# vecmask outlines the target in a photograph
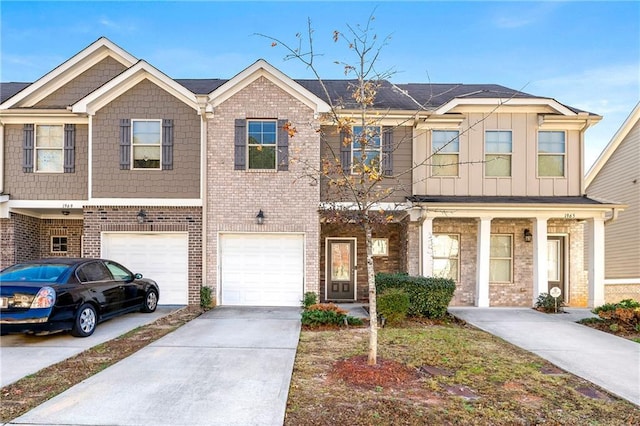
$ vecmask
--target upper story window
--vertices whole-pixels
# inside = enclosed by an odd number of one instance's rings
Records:
[[[64,146],[64,133],[62,125],[36,125],[35,148],[36,172],[63,172]]]
[[[538,131],[538,177],[561,177],[565,176],[565,159],[566,151],[565,132],[561,131]]]
[[[267,169],[272,170],[276,169],[277,159],[277,124],[275,120],[250,120],[247,122],[248,136],[248,169]]]
[[[432,167],[432,176],[458,176],[459,172],[459,132],[456,130],[432,130],[432,155],[431,159]]]
[[[352,173],[360,173],[359,165],[365,165],[379,171],[381,166],[382,145],[381,140],[381,128],[378,126],[353,126],[352,142]]]
[[[161,145],[162,141],[161,134],[161,120],[132,120],[132,141],[133,163],[133,169],[154,169],[159,170],[161,167]]]
[[[485,131],[485,176],[490,177],[507,177],[511,176],[512,162],[511,163],[512,145],[512,131]]]
[[[457,234],[433,234],[433,276],[453,279],[454,281],[458,281],[459,277],[459,246],[460,236]]]
[[[493,234],[490,238],[490,267],[489,271],[490,275],[490,282],[498,282],[509,283],[513,282],[513,255],[512,244],[513,242],[512,235],[502,234]]]

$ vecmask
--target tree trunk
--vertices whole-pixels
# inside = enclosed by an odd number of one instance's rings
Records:
[[[364,225],[366,244],[366,250],[367,254],[366,258],[367,266],[367,272],[369,292],[369,302],[370,332],[369,346],[368,361],[368,365],[375,365],[377,362],[377,333],[378,331],[376,297],[375,276],[372,249],[372,231],[371,224],[365,219]]]

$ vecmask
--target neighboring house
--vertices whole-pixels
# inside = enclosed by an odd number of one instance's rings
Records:
[[[586,179],[586,193],[593,198],[615,201],[626,205],[625,211],[605,222],[605,299],[607,303],[613,303],[630,298],[640,301],[640,103],[638,103],[627,119],[605,148],[587,174]]]
[[[367,301],[363,232],[356,227],[325,221],[323,202],[332,200],[324,184],[306,178],[306,164],[317,164],[329,151],[339,152],[342,167],[349,172],[352,150],[325,118],[330,106],[317,81],[293,80],[261,59],[231,79],[173,79],[103,37],[34,83],[3,83],[0,87],[0,266],[43,256],[102,256],[118,261],[160,282],[162,304],[197,304],[202,284],[212,288],[219,304],[298,306],[305,291],[317,292],[322,300]],[[531,306],[538,295],[553,286],[561,287],[565,301],[574,306],[595,306],[604,301],[604,220],[621,206],[583,196],[583,133],[602,117],[544,98],[493,85],[382,84],[373,111],[384,111],[379,147],[371,152],[389,177],[381,184],[402,186],[380,205],[394,219],[374,233],[376,270],[452,277],[459,283],[452,304],[478,306]],[[332,99],[350,100],[348,80],[326,81]],[[344,102],[339,113],[347,117],[354,112],[354,106]],[[288,122],[298,130],[293,137],[287,131]],[[584,223],[589,229],[590,240],[585,244]]]

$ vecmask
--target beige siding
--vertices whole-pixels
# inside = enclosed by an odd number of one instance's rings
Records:
[[[25,173],[22,168],[23,160],[23,124],[19,125],[4,125],[5,159],[5,193],[10,194],[12,200],[75,200],[87,198],[88,154],[88,125],[76,125],[75,173]]]
[[[393,174],[398,176],[384,178],[376,189],[371,193],[381,193],[385,190],[389,189],[393,191],[390,196],[381,201],[388,202],[404,202],[406,197],[411,195],[412,141],[413,129],[408,126],[400,126],[393,129],[393,138],[395,148],[393,152]],[[340,159],[340,147],[341,143],[339,134],[336,127],[325,127],[323,130],[324,140],[322,144],[321,157],[324,160],[335,161],[335,159]],[[327,189],[326,181],[324,181],[321,190],[321,199],[324,201],[336,201],[336,195],[330,193]]]
[[[41,108],[54,107],[65,107],[73,104],[93,91],[125,70],[125,66],[120,63],[111,57],[108,57],[103,60],[78,76],[68,83],[37,103],[35,107]]]
[[[619,216],[617,220],[607,223],[605,227],[605,278],[611,279],[635,278],[640,276],[640,122],[638,122],[616,149],[587,189],[587,195],[623,204],[629,206]]]
[[[145,80],[100,110],[93,118],[93,197],[98,198],[200,198],[200,119],[197,112],[148,80]],[[173,170],[120,170],[119,144],[120,122],[122,118],[135,119],[173,119],[174,131],[174,153]]]
[[[414,194],[420,195],[479,196],[558,196],[581,195],[580,135],[578,130],[566,130],[565,177],[557,178],[537,177],[537,157],[538,115],[534,113],[469,113],[459,127],[436,128],[443,130],[456,130],[460,131],[459,175],[455,177],[432,177],[429,157],[431,152],[431,129],[418,129],[416,139],[417,145],[414,149],[415,160],[419,162],[426,158],[427,165],[414,172]],[[512,177],[485,177],[485,130],[512,130]]]

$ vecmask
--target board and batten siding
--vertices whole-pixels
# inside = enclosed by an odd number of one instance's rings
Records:
[[[393,188],[398,188],[390,196],[382,201],[385,202],[404,202],[406,197],[411,195],[411,188],[412,186],[410,170],[412,166],[412,148],[413,128],[409,126],[398,126],[393,129],[393,143],[394,147],[392,155],[393,159],[393,168],[392,172],[393,176],[385,177],[380,184],[380,189]],[[333,160],[333,155],[340,159],[341,142],[339,133],[336,127],[326,126],[323,129],[323,139],[321,151],[321,155],[322,159]],[[321,201],[339,201],[330,198],[330,194],[328,193],[326,179],[322,179],[321,192]]]
[[[414,170],[414,182],[413,193],[417,195],[476,196],[581,196],[580,135],[578,130],[566,130],[565,177],[537,177],[537,142],[539,127],[537,113],[469,113],[459,126],[452,125],[447,127],[437,126],[432,129],[428,123],[416,129],[416,134],[413,155],[417,162],[427,161]],[[430,169],[431,141],[431,130],[456,130],[460,131],[459,144],[459,175],[454,177],[433,177]],[[512,177],[485,177],[484,159],[485,153],[485,130],[512,130]],[[563,131],[563,128],[543,130]]]
[[[616,220],[607,223],[605,227],[605,279],[620,279],[640,277],[640,120],[635,125],[613,153],[593,180],[587,190],[587,195],[626,205],[625,211],[620,212]]]

